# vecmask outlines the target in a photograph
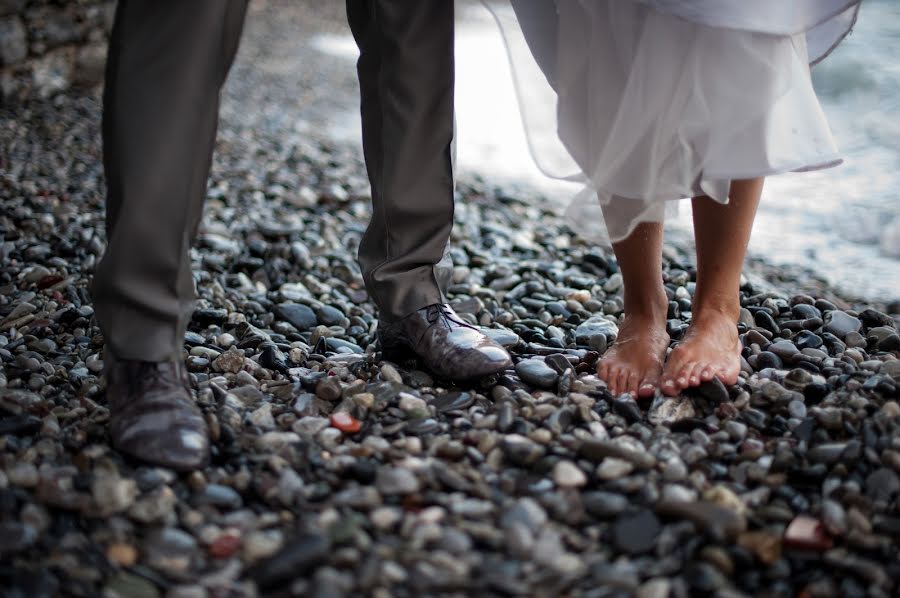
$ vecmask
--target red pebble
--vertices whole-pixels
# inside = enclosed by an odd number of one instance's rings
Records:
[[[824,551],[830,549],[833,543],[824,526],[819,520],[805,515],[799,515],[789,525],[785,531],[783,541],[785,546],[795,549],[817,551]]]
[[[41,278],[37,283],[37,288],[43,290],[55,285],[66,279],[62,276],[57,274],[50,274]]]
[[[217,537],[209,547],[209,555],[215,558],[227,558],[231,556],[237,551],[241,544],[241,539],[236,535],[227,533]]]
[[[359,432],[363,424],[358,420],[352,417],[349,413],[343,412],[333,413],[330,419],[331,425],[345,433],[350,434]]]

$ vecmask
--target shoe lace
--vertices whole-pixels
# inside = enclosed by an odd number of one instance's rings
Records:
[[[462,320],[445,304],[434,304],[427,307],[426,315],[427,321],[431,324],[436,323],[439,319],[442,320],[448,324],[452,323],[469,328],[474,328],[473,326]]]
[[[157,363],[151,362],[139,362],[130,374],[127,381],[129,394],[135,394],[141,391],[148,386],[156,384],[163,384],[167,379],[162,368]]]

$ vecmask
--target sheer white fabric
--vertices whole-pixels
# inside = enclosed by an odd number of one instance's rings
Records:
[[[855,20],[858,3],[844,0],[574,0],[512,0],[508,3],[487,2],[504,30],[531,150],[539,167],[549,176],[584,182],[586,190],[573,200],[568,212],[574,229],[594,239],[616,241],[626,238],[640,221],[663,221],[668,200],[704,195],[726,204],[731,180],[833,166],[841,161],[810,80],[809,64],[824,57],[847,33]]]

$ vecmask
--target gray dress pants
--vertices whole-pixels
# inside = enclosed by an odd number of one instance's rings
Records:
[[[248,0],[119,0],[110,46],[103,114],[104,165],[107,179],[107,248],[95,271],[92,290],[96,316],[111,354],[117,358],[153,361],[179,359],[195,296],[189,253],[201,219],[217,126],[220,91],[237,51]],[[358,64],[365,159],[372,188],[373,216],[359,248],[359,261],[368,290],[384,320],[397,320],[424,306],[444,300],[437,271],[449,239],[453,215],[453,0],[347,0],[348,19],[361,52]]]

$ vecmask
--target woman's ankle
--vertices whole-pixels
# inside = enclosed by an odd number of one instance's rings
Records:
[[[624,311],[626,316],[638,318],[644,320],[648,320],[659,323],[665,323],[668,310],[668,300],[664,290],[661,288],[656,292],[635,297],[627,297],[625,302]]]
[[[740,314],[741,305],[737,292],[733,295],[717,294],[704,294],[698,291],[693,298],[692,303],[692,321],[700,323],[709,320],[720,321],[724,319],[737,324]]]
[[[724,324],[737,325],[740,313],[740,306],[722,305],[703,305],[694,309],[692,313],[691,324],[696,327],[716,326],[720,326]]]

